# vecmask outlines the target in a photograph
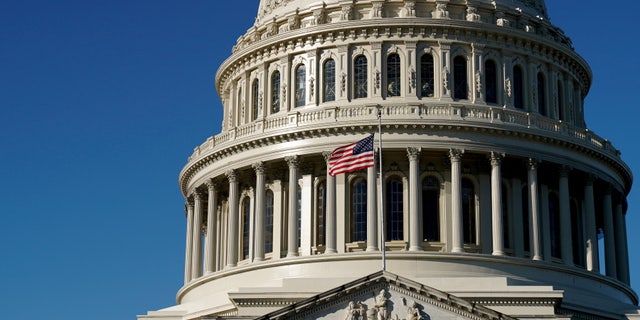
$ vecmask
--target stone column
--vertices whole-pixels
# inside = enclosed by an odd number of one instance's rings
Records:
[[[538,160],[530,158],[528,162],[528,174],[529,196],[529,209],[530,231],[530,238],[531,242],[530,247],[532,258],[534,260],[542,260],[540,245],[541,247],[540,238],[540,215],[538,179],[538,173],[537,169],[539,164]]]
[[[585,215],[586,217],[585,226],[586,232],[585,236],[586,240],[586,258],[587,270],[595,272],[599,272],[599,266],[598,249],[597,236],[595,212],[594,193],[593,183],[595,178],[590,174],[585,181],[584,194]]]
[[[192,279],[199,278],[202,273],[202,194],[197,191],[193,193],[195,202],[194,207],[194,220],[192,234],[193,238],[192,271]]]
[[[256,175],[255,213],[255,229],[254,257],[255,261],[263,261],[265,257],[265,251],[266,209],[265,166],[263,162],[257,162],[252,165],[255,171]]]
[[[570,169],[568,166],[563,166],[560,171],[559,186],[559,200],[560,230],[561,256],[565,264],[569,266],[574,266],[573,255],[573,243],[571,219],[570,204],[569,175]]]
[[[377,206],[377,175],[376,166],[367,168],[367,246],[366,251],[379,251],[378,244],[377,217],[378,213]]]
[[[327,165],[326,189],[326,218],[325,222],[326,236],[325,241],[326,243],[325,254],[337,253],[336,246],[336,188],[335,177],[328,174],[329,168],[329,159],[332,152],[322,152]]]
[[[422,251],[422,226],[420,217],[419,202],[420,197],[419,193],[420,189],[419,178],[419,157],[421,150],[420,148],[409,147],[407,150],[407,155],[409,159],[409,226],[410,230],[409,245],[409,251]]]
[[[288,231],[288,246],[287,257],[294,257],[298,255],[298,198],[297,194],[298,188],[298,156],[290,156],[285,158],[285,160],[289,167],[289,172],[288,217],[287,221]]]
[[[505,255],[504,251],[503,216],[502,200],[501,163],[504,155],[492,151],[491,156],[491,187],[492,221],[492,241],[493,255],[501,256]]]
[[[623,207],[622,203],[617,203],[614,214],[615,226],[616,256],[618,260],[617,263],[617,271],[618,279],[624,283],[630,285],[627,244],[625,218],[623,212]],[[625,198],[621,195],[621,200]]]
[[[188,284],[192,278],[192,252],[193,244],[192,240],[193,226],[193,215],[194,207],[192,199],[187,199],[186,208],[186,226],[186,236],[185,259],[185,268],[184,285]]]
[[[206,184],[208,188],[208,201],[207,222],[207,226],[205,248],[205,255],[204,262],[205,274],[211,273],[216,271],[215,263],[217,252],[216,253],[217,223],[217,207],[218,195],[216,190],[217,184],[212,180],[208,180]]]
[[[611,185],[606,190],[604,195],[603,204],[604,225],[605,263],[605,267],[606,275],[617,279],[617,272],[615,246],[615,238],[613,217],[612,194]]]
[[[452,215],[451,219],[452,225],[452,241],[451,252],[456,253],[460,253],[464,252],[463,243],[464,240],[463,233],[462,190],[461,185],[461,158],[464,150],[456,149],[450,149],[449,155],[451,163],[451,201]]]
[[[227,263],[226,268],[230,268],[236,266],[238,259],[238,236],[239,204],[239,193],[238,195],[239,184],[236,170],[230,170],[226,172],[227,179],[229,180],[229,203],[227,249]]]

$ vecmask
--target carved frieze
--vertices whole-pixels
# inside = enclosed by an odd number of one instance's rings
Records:
[[[384,289],[381,289],[378,294],[374,297],[373,301],[366,302],[360,301],[350,301],[345,311],[346,315],[344,320],[416,320],[429,319],[429,315],[423,317],[420,309],[425,309],[414,301],[409,301],[404,297],[400,299],[403,305],[399,306],[390,300],[391,294]]]

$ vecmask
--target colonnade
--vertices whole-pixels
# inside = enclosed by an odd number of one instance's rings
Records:
[[[498,152],[476,153],[471,157],[485,159],[490,169],[469,173],[465,166],[466,153],[460,149],[451,149],[447,151],[448,161],[436,170],[443,178],[441,185],[443,204],[439,209],[440,231],[439,252],[460,253],[470,252],[498,256],[509,256],[564,264],[568,267],[580,267],[593,272],[600,272],[598,249],[598,229],[603,231],[606,275],[629,285],[629,276],[624,195],[608,183],[587,172],[577,170],[561,164],[544,163],[545,179],[541,181],[541,161],[506,155]],[[204,275],[250,263],[296,257],[302,255],[346,253],[349,239],[347,235],[351,209],[348,205],[349,180],[344,174],[334,177],[327,175],[328,157],[327,153],[305,156],[304,161],[308,164],[301,174],[302,156],[290,156],[277,163],[255,162],[251,168],[230,169],[222,176],[213,177],[191,192],[187,199],[186,212],[185,284]],[[426,168],[421,148],[411,147],[406,150],[407,158],[392,161],[405,160],[398,174],[409,174],[404,190],[406,200],[404,225],[407,231],[400,242],[404,252],[425,251],[421,189],[421,178],[434,168]],[[377,168],[368,168],[366,172],[354,173],[367,179],[366,231],[367,237],[362,251],[375,252],[381,249],[377,190],[382,187],[377,176]],[[478,234],[475,243],[464,243],[463,177],[476,176],[475,201]],[[247,259],[239,259],[242,237],[241,188],[250,188],[250,238],[251,251]],[[323,200],[324,243],[318,243],[314,238],[318,222],[318,198]],[[273,231],[266,233],[267,210],[266,191],[273,191],[276,204],[270,204]],[[278,166],[288,169],[288,183],[282,169],[279,177],[269,173],[267,167]],[[320,198],[315,181],[323,181],[327,192]],[[271,253],[265,251],[266,234],[273,234]],[[551,193],[557,194],[557,208],[548,200]],[[549,212],[557,209],[557,222]],[[595,186],[603,193],[596,198]],[[509,170],[504,170],[505,161],[509,161]],[[558,173],[551,180],[548,172]],[[572,184],[570,178],[583,180]],[[525,163],[519,167],[513,163]],[[383,170],[394,171],[387,166]]]

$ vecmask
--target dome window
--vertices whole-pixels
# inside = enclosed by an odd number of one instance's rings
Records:
[[[421,97],[434,97],[434,60],[432,54],[425,54],[421,56],[420,65],[420,79]]]
[[[496,63],[492,60],[487,60],[485,63],[485,68],[484,72],[485,78],[485,98],[487,103],[491,103],[493,104],[497,103],[497,72]]]
[[[513,69],[513,87],[514,107],[518,109],[524,109],[524,105],[523,82],[523,74],[521,66],[515,66]]]
[[[454,60],[454,70],[453,74],[454,78],[454,99],[468,99],[468,91],[467,68],[467,64],[466,59],[462,56],[457,56]]]
[[[401,86],[401,76],[400,55],[393,53],[395,54],[390,54],[387,58],[387,97],[391,97],[400,96]]]
[[[306,81],[306,68],[303,64],[296,67],[295,78],[295,107],[300,107],[305,105],[306,93],[306,89],[305,85]]]
[[[354,63],[354,71],[353,75],[354,79],[354,99],[362,98],[366,98],[368,94],[367,81],[367,70],[368,66],[366,56],[360,55],[355,58]]]
[[[271,77],[271,113],[275,113],[279,112],[280,108],[280,98],[279,100],[280,92],[280,72],[278,71],[274,71]]]
[[[335,80],[336,82],[335,73],[335,62],[333,59],[329,59],[324,63],[323,72],[323,102],[335,101]]]

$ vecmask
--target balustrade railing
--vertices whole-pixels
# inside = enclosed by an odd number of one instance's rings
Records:
[[[620,152],[607,140],[586,129],[578,127],[562,121],[556,120],[537,114],[533,114],[517,110],[482,106],[405,104],[382,105],[382,121],[396,122],[401,121],[421,121],[427,123],[432,122],[464,120],[460,125],[469,126],[500,123],[501,129],[510,130],[537,130],[539,135],[544,133],[608,153],[614,156],[619,156]],[[189,160],[193,160],[210,150],[220,146],[252,139],[263,135],[276,134],[280,131],[287,129],[304,130],[305,127],[317,126],[322,123],[331,123],[332,127],[352,124],[377,122],[377,105],[367,106],[360,105],[338,108],[316,109],[311,108],[296,110],[286,114],[272,116],[233,128],[210,138],[201,145],[195,148]]]

